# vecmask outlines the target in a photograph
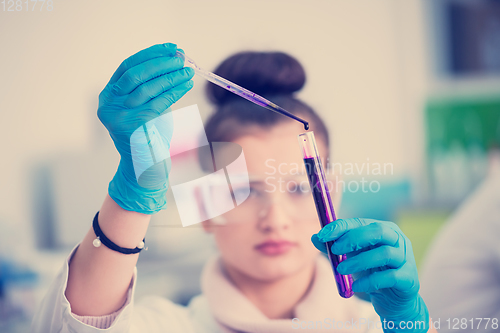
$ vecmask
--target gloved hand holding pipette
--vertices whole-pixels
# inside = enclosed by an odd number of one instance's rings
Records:
[[[169,166],[159,163],[152,166],[148,164],[148,158],[151,159],[151,151],[161,150],[167,155],[171,139],[173,128],[168,116],[168,108],[177,101],[193,87],[194,69],[184,67],[184,61],[181,57],[175,56],[178,49],[175,44],[167,43],[152,46],[139,52],[123,61],[99,96],[98,117],[108,130],[121,157],[119,167],[109,186],[109,196],[124,209],[152,215],[165,207]],[[141,177],[140,184],[135,169],[142,163],[147,170]],[[148,139],[132,134],[143,126],[148,126],[142,133],[147,133]]]
[[[366,219],[355,218],[351,219],[340,219],[330,223],[321,229],[319,233],[312,236],[312,243],[321,251],[326,253],[325,241],[335,241],[331,248],[333,254],[347,254],[347,259],[339,264],[337,270],[342,274],[353,274],[355,280],[352,286],[354,292],[364,292],[369,295],[372,303],[381,320],[392,321],[397,327],[399,322],[425,323],[427,330],[415,328],[397,331],[412,332],[427,332],[429,321],[429,314],[426,306],[419,294],[419,283],[416,265],[410,240],[403,233],[395,223]],[[393,332],[389,328],[386,332]]]

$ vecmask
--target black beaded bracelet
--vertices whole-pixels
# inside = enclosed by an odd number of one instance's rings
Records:
[[[99,247],[103,244],[110,249],[123,254],[134,254],[138,253],[144,249],[147,250],[147,246],[145,249],[145,237],[143,240],[137,247],[133,249],[120,247],[114,243],[108,238],[104,234],[100,228],[98,222],[98,218],[99,212],[97,212],[94,218],[93,223],[93,229],[97,237],[93,242],[94,247]]]

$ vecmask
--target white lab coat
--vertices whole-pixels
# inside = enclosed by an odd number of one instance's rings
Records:
[[[158,296],[149,296],[134,306],[134,292],[137,279],[136,268],[128,292],[127,301],[108,329],[99,329],[92,326],[93,320],[107,320],[106,316],[100,317],[86,317],[83,323],[72,314],[70,305],[64,294],[68,279],[69,263],[76,247],[66,261],[50,288],[42,303],[38,308],[32,324],[32,333],[94,333],[98,332],[121,333],[129,332],[166,333],[170,332],[191,333],[210,333],[221,332],[225,333],[246,332],[276,333],[297,331],[300,324],[304,328],[311,325],[326,328],[316,330],[308,329],[308,331],[333,331],[324,324],[336,325],[335,332],[381,332],[380,321],[371,304],[355,297],[345,300],[338,295],[332,272],[327,259],[322,256],[318,257],[314,283],[306,297],[296,307],[295,312],[296,320],[271,320],[266,317],[227,280],[221,268],[220,257],[216,256],[210,259],[204,268],[201,281],[202,294],[192,299],[188,306],[184,307]],[[341,324],[345,329],[340,329]]]

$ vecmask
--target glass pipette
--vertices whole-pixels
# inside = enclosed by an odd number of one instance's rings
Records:
[[[217,75],[201,68],[189,57],[177,50],[176,55],[184,59],[185,61],[185,65],[194,69],[196,74],[217,85],[225,89],[258,105],[270,110],[286,116],[300,122],[304,125],[305,130],[309,130],[309,126],[308,122],[294,115],[272,102],[240,86]]]

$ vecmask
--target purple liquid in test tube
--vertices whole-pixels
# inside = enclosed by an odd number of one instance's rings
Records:
[[[337,219],[335,213],[330,196],[325,177],[320,157],[317,148],[313,132],[307,132],[297,136],[302,150],[305,166],[319,219],[322,227],[336,220]],[[337,267],[339,263],[346,259],[346,255],[336,255],[331,252],[331,247],[334,241],[326,242],[327,254],[332,267],[337,285],[338,291],[341,297],[346,298],[353,296],[352,286],[353,280],[352,275],[343,275],[337,272]]]

